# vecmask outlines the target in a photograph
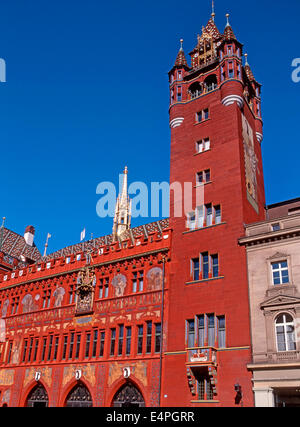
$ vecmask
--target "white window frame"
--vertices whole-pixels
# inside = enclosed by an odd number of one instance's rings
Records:
[[[271,266],[272,284],[275,286],[286,285],[290,283],[290,277],[289,264],[288,259],[283,260],[282,258],[280,261],[273,261],[271,262]],[[273,272],[279,272],[280,283],[275,284],[274,276]],[[283,283],[283,278],[282,273],[283,271],[287,271],[288,273],[288,282]],[[282,268],[280,264],[282,263],[285,262],[287,263],[287,267]],[[275,264],[279,264],[279,268],[278,269],[274,269],[273,267]]]
[[[279,352],[283,352],[296,351],[295,329],[295,320],[293,316],[289,313],[281,313],[276,316],[274,324],[275,324],[276,347],[278,353]],[[285,349],[283,350],[279,350],[278,344],[278,340],[277,329],[278,325],[284,328],[284,339]],[[294,348],[289,350],[288,345],[291,342],[288,340],[288,336],[287,327],[292,325],[293,329],[293,338]],[[277,318],[280,316],[284,316],[284,322],[282,323],[277,323]],[[292,322],[287,322],[286,319],[286,315],[288,315],[292,317]]]

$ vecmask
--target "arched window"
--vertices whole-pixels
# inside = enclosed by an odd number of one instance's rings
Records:
[[[118,391],[114,397],[113,402],[113,406],[116,407],[145,407],[145,402],[143,397],[140,391],[130,382],[123,385],[119,391]]]
[[[204,84],[205,88],[207,92],[211,91],[217,88],[218,84],[216,75],[215,74],[211,74],[213,75],[210,75],[205,79]]]
[[[38,384],[37,386],[33,388],[33,390],[29,393],[26,406],[29,407],[48,407],[48,395],[45,389],[42,384]]]
[[[93,406],[92,399],[90,393],[83,383],[78,383],[70,392],[66,400],[66,407],[91,407]]]
[[[189,87],[189,91],[191,99],[194,99],[202,95],[203,89],[200,83],[199,82],[195,82]]]
[[[295,338],[294,329],[295,331],[294,324],[294,320],[290,314],[285,313],[280,315],[276,318],[275,324],[277,343],[277,349],[279,352],[284,351],[292,351],[296,349]]]

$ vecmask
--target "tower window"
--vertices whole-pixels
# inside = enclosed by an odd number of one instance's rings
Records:
[[[181,86],[178,86],[177,89],[177,101],[180,102],[182,101],[182,90]]]
[[[191,274],[193,281],[205,280],[211,278],[215,278],[219,277],[219,254],[211,254],[208,252],[204,252],[200,254],[199,258],[193,258],[191,261]]]
[[[234,78],[234,66],[232,61],[228,62],[228,78]]]
[[[206,120],[209,119],[209,110],[207,109],[201,111],[196,113],[196,120],[198,123],[202,123],[201,122]]]
[[[201,184],[210,182],[211,178],[211,174],[210,169],[207,169],[207,170],[199,172],[198,172],[196,176],[197,184]]]
[[[197,153],[202,153],[200,152],[206,151],[210,149],[210,139],[208,138],[206,138],[202,140],[196,142],[196,149]]]
[[[204,86],[206,90],[206,92],[209,92],[217,88],[218,84],[217,82],[217,78],[215,74],[213,74],[209,76],[204,80]]]
[[[203,91],[201,84],[198,82],[194,82],[196,83],[191,84],[188,90],[189,94],[190,94],[190,98],[193,99],[197,98],[202,95]]]

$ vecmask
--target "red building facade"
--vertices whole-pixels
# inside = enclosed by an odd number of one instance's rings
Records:
[[[260,86],[255,80],[248,64],[242,65],[242,46],[237,40],[228,21],[223,35],[217,30],[213,14],[191,54],[191,68],[187,64],[182,46],[178,54],[175,65],[170,72],[170,94],[171,160],[170,182],[192,183],[194,190],[192,211],[181,217],[174,215],[176,204],[171,194],[170,226],[173,232],[171,252],[172,258],[170,281],[167,347],[165,355],[164,384],[165,395],[162,403],[167,406],[216,406],[253,405],[251,377],[246,365],[251,359],[251,350],[246,253],[237,243],[239,236],[244,235],[244,224],[265,219],[265,198],[261,155],[262,123],[260,109]],[[198,186],[204,186],[204,199],[198,206],[195,194]]]
[[[180,217],[174,214],[176,204],[171,194],[170,219],[130,229],[129,200],[125,183],[117,205],[113,234],[66,248],[49,256],[22,257],[22,251],[16,255],[13,269],[2,262],[0,276],[1,343],[0,348],[0,406],[230,406],[237,405],[252,406],[251,373],[246,369],[251,357],[251,347],[246,258],[245,249],[237,244],[244,231],[244,224],[265,219],[265,202],[261,154],[262,126],[260,103],[260,86],[255,79],[248,64],[242,65],[242,47],[228,22],[223,35],[217,30],[213,14],[191,54],[191,67],[187,63],[182,46],[170,74],[171,183],[193,183],[193,209]],[[204,201],[199,205],[195,195],[198,187],[204,189]],[[8,258],[3,244],[0,260]]]
[[[160,353],[162,296],[167,306],[169,255],[171,236],[167,219],[159,222],[129,230],[131,237],[120,242],[113,242],[112,235],[65,249],[33,265],[1,275],[1,320],[6,340],[0,344],[0,374],[1,406],[126,406],[128,398],[132,406],[157,406],[159,397],[161,357]]]

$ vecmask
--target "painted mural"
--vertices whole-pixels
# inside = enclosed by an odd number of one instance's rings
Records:
[[[244,149],[245,163],[246,186],[248,199],[250,203],[254,201],[255,203],[254,207],[257,208],[257,172],[258,160],[254,148],[254,135],[253,131],[244,115],[242,115],[242,129]]]
[[[33,298],[31,294],[26,294],[22,300],[23,309],[22,312],[25,313],[31,312],[37,310],[38,307],[37,306],[34,302]]]
[[[162,287],[163,276],[163,272],[161,268],[157,267],[153,267],[155,268],[150,269],[147,274],[148,286],[148,290],[160,290]]]
[[[53,294],[54,300],[54,307],[60,307],[62,304],[65,293],[65,289],[62,287],[57,287],[54,292]]]
[[[125,291],[126,285],[126,278],[124,275],[120,274],[117,274],[112,280],[112,285],[114,286],[115,290],[115,296],[118,297],[123,296]]]

